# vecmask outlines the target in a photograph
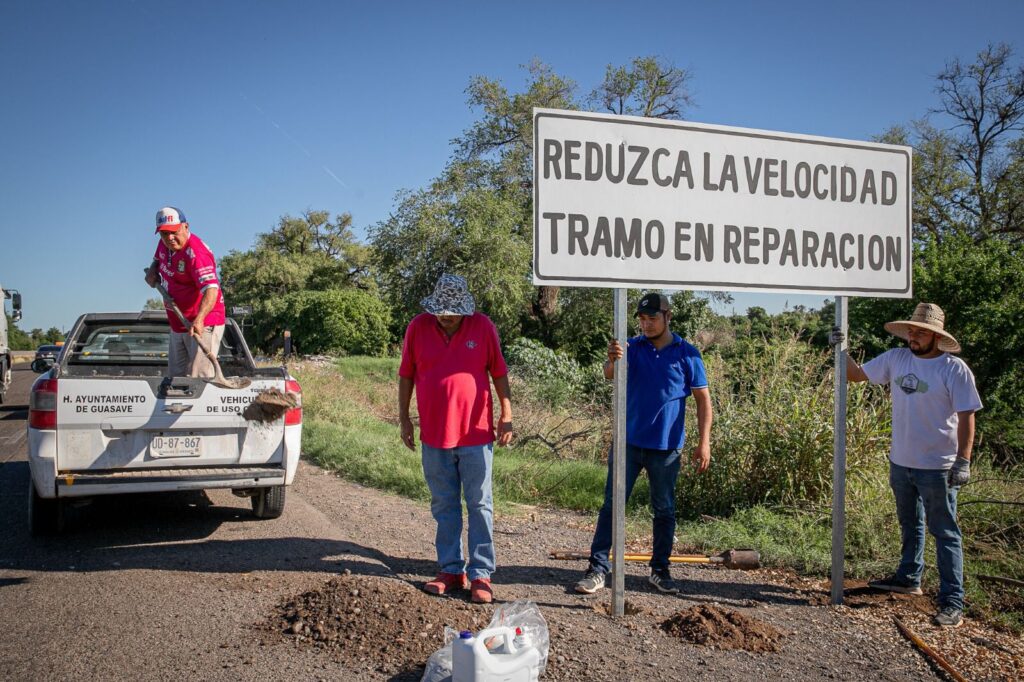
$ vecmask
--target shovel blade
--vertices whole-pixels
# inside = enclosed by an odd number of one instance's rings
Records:
[[[252,383],[251,379],[244,377],[216,377],[207,381],[223,388],[235,390],[247,388]]]

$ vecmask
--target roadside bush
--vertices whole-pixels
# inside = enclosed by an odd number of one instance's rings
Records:
[[[559,408],[570,404],[580,407],[588,407],[610,395],[610,385],[604,379],[599,365],[584,366],[571,356],[551,349],[532,339],[521,337],[504,348],[505,358],[512,374],[521,379],[529,397],[553,408]]]
[[[828,505],[831,498],[834,404],[831,353],[816,350],[795,337],[752,339],[727,360],[714,351],[704,355],[714,409],[711,469],[699,476],[683,471],[676,491],[680,513],[691,516],[701,513],[717,515],[760,504],[790,505],[803,508]],[[875,489],[885,478],[890,416],[883,388],[861,385],[849,385],[847,433],[848,493],[853,498],[862,488]],[[687,451],[695,444],[697,421],[692,401],[688,401],[687,430]]]
[[[390,321],[389,309],[380,298],[358,289],[294,292],[283,297],[281,311],[274,321],[283,329],[290,329],[298,351],[304,354],[362,355],[381,356],[387,353],[390,339],[388,328]]]

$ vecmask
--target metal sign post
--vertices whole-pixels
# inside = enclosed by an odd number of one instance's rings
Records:
[[[765,291],[836,296],[836,322],[846,332],[846,296],[912,297],[912,148],[905,146],[679,121],[534,108],[533,284],[543,286],[605,287],[615,289],[615,337],[625,343],[626,289]],[[832,602],[841,603],[844,560],[846,368],[843,346],[836,349]],[[613,448],[613,616],[623,615],[623,585],[626,362],[622,360],[615,374],[615,442]]]
[[[613,432],[613,464],[612,481],[613,499],[612,514],[613,518],[612,535],[612,585],[613,589],[612,608],[612,617],[624,616],[625,479],[626,463],[626,422],[627,358],[625,354],[616,364],[614,373],[613,400],[614,427]],[[624,350],[626,349],[627,335],[626,312],[627,302],[626,289],[618,288],[614,290],[614,335]]]
[[[846,338],[848,318],[846,296],[835,296],[835,323],[845,336],[843,342],[835,345],[835,380],[833,491],[832,524],[831,603],[837,605],[842,604],[843,597],[845,549],[845,500],[846,478],[846,423],[847,401],[846,352],[848,345]]]

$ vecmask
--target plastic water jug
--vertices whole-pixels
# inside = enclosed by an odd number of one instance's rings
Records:
[[[523,637],[517,637],[515,629],[508,627],[483,629],[475,638],[470,631],[464,631],[452,642],[452,682],[537,682],[539,675],[540,652]]]

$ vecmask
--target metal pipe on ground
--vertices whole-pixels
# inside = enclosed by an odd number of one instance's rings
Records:
[[[756,550],[746,549],[731,549],[714,556],[698,555],[669,555],[669,563],[710,564],[718,564],[730,569],[739,570],[754,570],[760,568],[760,555]],[[584,560],[589,559],[589,553],[574,551],[550,551],[549,558],[557,560]],[[652,558],[652,554],[636,553],[623,553],[623,561],[641,562],[648,561]]]

